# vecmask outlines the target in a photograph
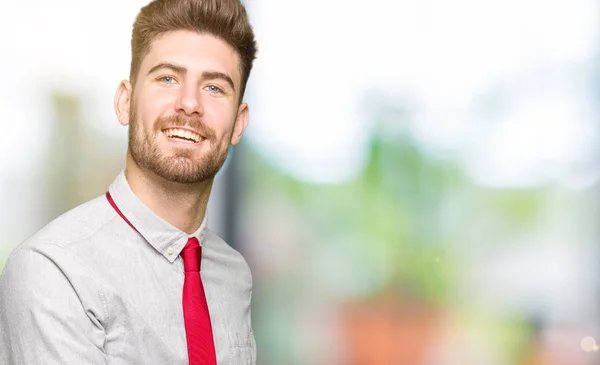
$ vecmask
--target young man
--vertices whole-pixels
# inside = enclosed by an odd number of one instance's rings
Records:
[[[239,143],[248,121],[248,105],[241,102],[256,52],[255,38],[240,0],[156,0],[141,9],[133,28],[130,80],[120,82],[115,97],[115,109],[120,123],[129,127],[129,145],[125,169],[110,186],[107,193],[60,216],[22,244],[12,253],[0,278],[0,364],[256,364],[256,347],[250,321],[252,282],[249,266],[240,254],[207,229],[205,213],[214,177],[226,159],[229,146]]]

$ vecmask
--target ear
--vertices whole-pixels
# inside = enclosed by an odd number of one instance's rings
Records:
[[[131,103],[131,95],[132,89],[131,84],[128,80],[124,80],[120,82],[120,83],[116,91],[114,99],[114,105],[115,111],[120,122],[124,126],[128,125],[130,121],[129,119],[129,115]]]
[[[238,106],[238,111],[231,139],[231,144],[234,145],[238,144],[241,139],[244,132],[246,128],[248,123],[249,112],[248,103],[241,103],[239,107]]]

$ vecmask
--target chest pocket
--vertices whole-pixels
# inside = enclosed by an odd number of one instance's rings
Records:
[[[252,331],[245,333],[232,333],[231,351],[232,357],[231,364],[240,365],[256,365],[256,347],[253,333]]]

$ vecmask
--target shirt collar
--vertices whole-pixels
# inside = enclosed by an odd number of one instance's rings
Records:
[[[200,226],[193,234],[189,235],[168,223],[143,204],[130,188],[123,169],[109,187],[109,192],[116,205],[122,213],[131,223],[147,242],[172,263],[178,256],[190,237],[196,237],[202,245],[207,230],[207,214],[205,213],[204,219]]]

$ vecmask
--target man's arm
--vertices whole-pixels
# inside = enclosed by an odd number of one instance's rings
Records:
[[[71,267],[63,268],[58,262],[69,262],[73,259],[61,247],[48,245],[44,252],[32,248],[24,247],[10,257],[0,279],[0,364],[10,365],[25,364],[105,364],[105,356],[103,352],[104,330],[87,304],[94,301],[89,296],[97,294],[97,289],[93,282],[89,282],[82,290],[75,289],[85,285],[85,277],[78,277],[78,272],[71,272]]]

